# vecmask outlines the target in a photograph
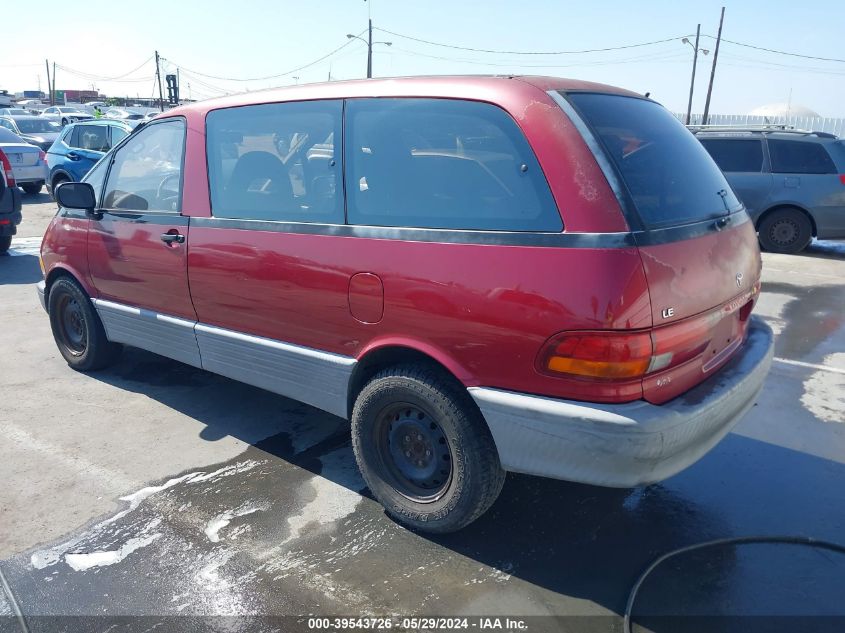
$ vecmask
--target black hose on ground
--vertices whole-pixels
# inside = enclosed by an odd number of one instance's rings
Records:
[[[731,545],[754,544],[783,544],[802,545],[827,549],[838,553],[845,554],[845,546],[835,543],[816,539],[811,537],[791,536],[747,536],[712,540],[676,549],[662,555],[652,562],[642,573],[633,586],[628,598],[624,615],[623,628],[624,633],[633,633],[631,619],[634,604],[641,586],[645,580],[660,564],[673,557],[705,548]]]

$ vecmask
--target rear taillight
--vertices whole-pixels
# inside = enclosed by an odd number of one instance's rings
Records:
[[[46,162],[46,152],[42,150],[41,150],[39,154],[39,160],[42,162]]]
[[[842,184],[845,184],[845,174],[841,174],[839,177]]]
[[[16,186],[14,176],[12,169],[11,164],[4,152],[0,149],[0,168],[2,168],[4,172],[7,184],[7,186],[12,187]]]
[[[609,332],[578,332],[576,333],[565,333],[552,338],[546,345],[538,358],[538,367],[543,373],[593,379],[617,380],[641,377],[646,374],[652,361],[652,341],[649,333],[641,332],[631,333]]]

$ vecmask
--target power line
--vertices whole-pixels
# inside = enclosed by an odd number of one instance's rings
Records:
[[[142,68],[154,58],[150,56],[139,65],[128,72],[112,77],[105,77],[77,70],[58,64],[57,67],[67,72],[81,77],[98,81],[117,81],[129,76]],[[145,77],[143,78],[124,79],[126,81],[145,81],[149,78]]]
[[[485,66],[497,66],[509,68],[566,68],[586,66],[596,66],[648,62],[659,62],[687,57],[686,51],[675,52],[663,51],[646,55],[615,60],[587,60],[565,64],[544,63],[530,64],[515,63],[501,60],[488,62],[475,59],[448,57],[429,54],[394,46],[392,51],[397,51],[401,54],[445,61]]]
[[[323,61],[353,43],[355,39],[349,39],[348,41],[326,54],[313,61],[306,64],[282,73],[262,77],[248,78],[224,77],[207,74],[188,68],[172,60],[167,60],[183,69],[193,74],[212,79],[226,81],[248,82],[263,81],[283,77],[305,69]],[[366,31],[362,31],[358,36],[362,35]]]
[[[722,37],[722,41],[739,46],[767,52],[777,54],[814,60],[823,61],[845,63],[845,59],[831,58],[822,57],[790,52],[758,46],[726,39]],[[712,39],[717,39],[713,36],[707,35],[702,36]]]
[[[377,27],[372,27],[376,30],[398,37],[430,45],[459,50],[484,53],[519,55],[559,55],[604,52],[628,49],[647,46],[679,40],[690,35],[684,35],[652,41],[611,47],[579,50],[544,51],[513,51],[489,49],[484,49],[460,46],[436,42],[398,33],[393,31]]]

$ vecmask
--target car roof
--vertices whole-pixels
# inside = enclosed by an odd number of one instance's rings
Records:
[[[5,115],[1,115],[7,118],[12,119],[16,121],[23,120],[45,120],[44,118],[38,115],[29,115],[31,114],[24,115],[9,114]]]
[[[337,81],[292,86],[232,95],[181,106],[167,111],[166,115],[203,114],[216,109],[273,102],[364,97],[398,97],[463,98],[494,102],[505,93],[511,91],[530,92],[532,88],[544,91],[554,90],[599,92],[639,97],[643,96],[633,92],[603,84],[579,80],[539,76],[491,75],[464,75],[460,76],[423,76]]]
[[[75,126],[80,125],[120,125],[126,127],[128,127],[123,121],[116,119],[99,118],[101,119],[90,119],[82,121],[78,121],[68,124],[64,129]]]

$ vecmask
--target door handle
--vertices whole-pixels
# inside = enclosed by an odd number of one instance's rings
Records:
[[[70,160],[75,161],[80,159],[80,155],[74,152],[70,152],[66,155]]]
[[[185,236],[181,234],[177,233],[163,233],[160,238],[165,244],[172,245],[175,243],[179,243],[180,244],[185,242]]]

